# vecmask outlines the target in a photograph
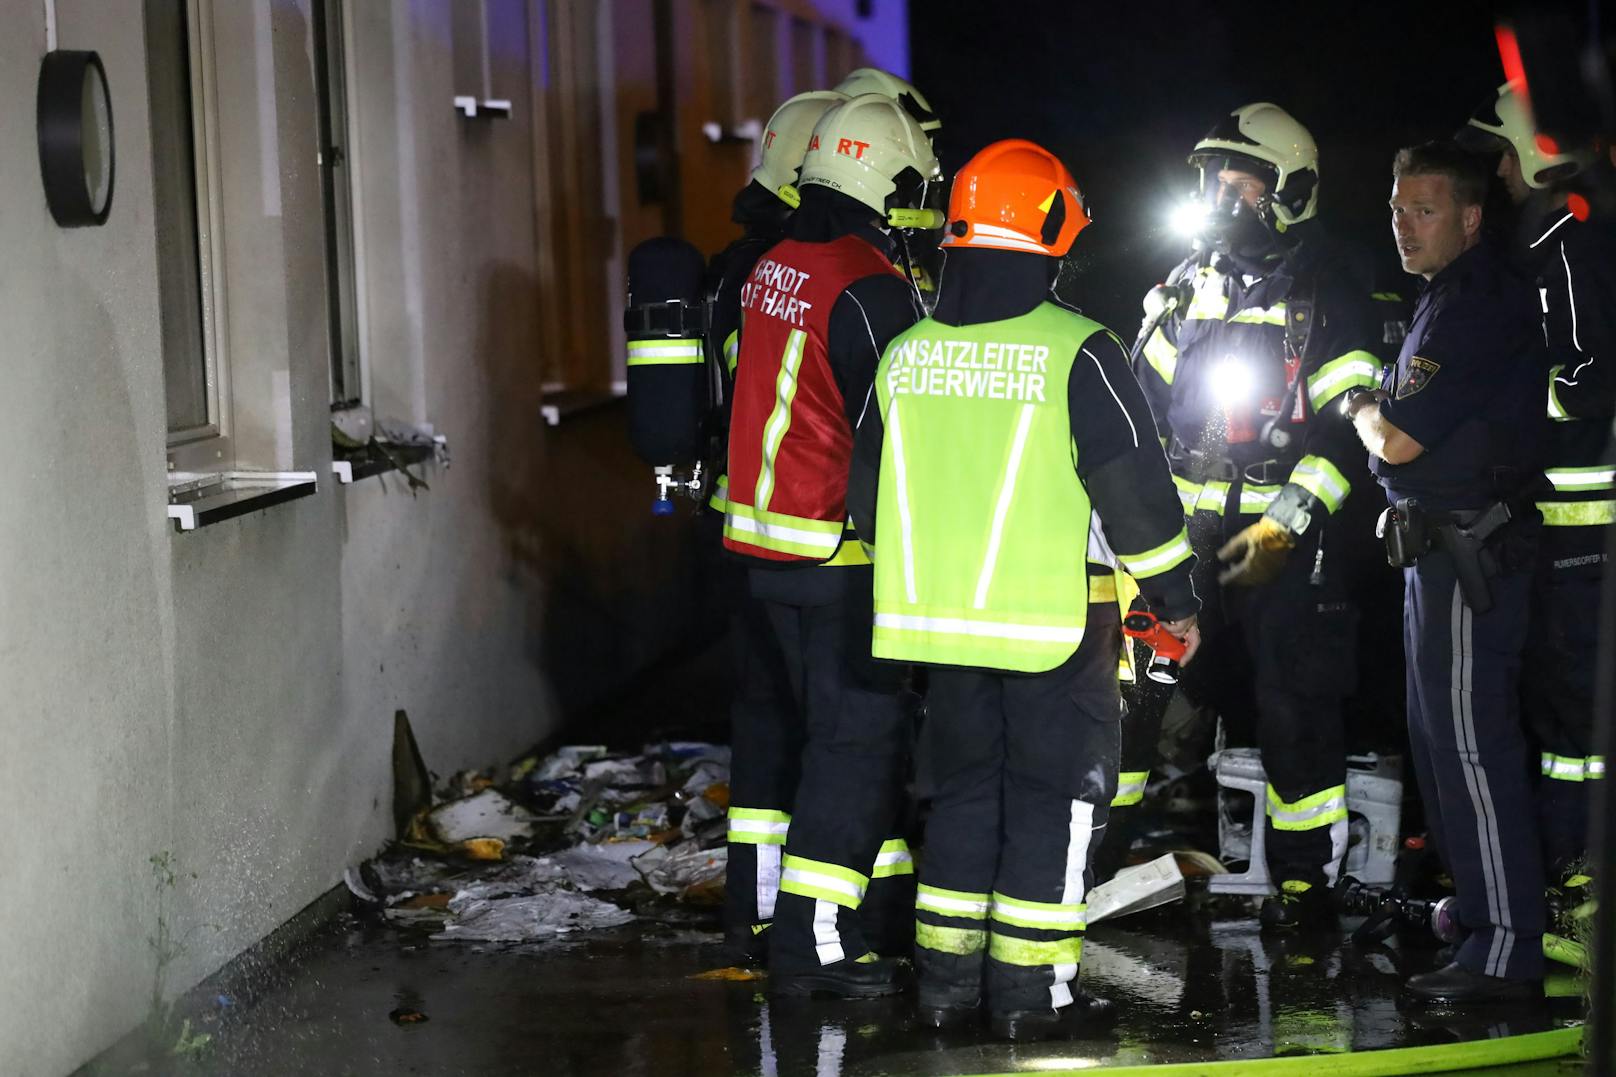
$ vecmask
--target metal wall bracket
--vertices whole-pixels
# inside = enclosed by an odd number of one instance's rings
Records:
[[[456,95],[453,99],[455,109],[467,118],[509,118],[512,113],[512,103],[509,99],[479,98],[472,95]]]

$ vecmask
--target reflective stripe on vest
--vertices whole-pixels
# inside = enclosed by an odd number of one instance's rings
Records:
[[[1047,302],[1020,318],[972,326],[951,327],[926,319],[894,340],[886,349],[874,384],[885,427],[877,511],[882,556],[876,557],[874,653],[878,657],[1031,672],[1053,669],[1073,653],[1083,638],[1089,596],[1086,563],[1070,553],[1090,530],[1089,498],[1076,474],[1066,389],[1070,368],[1083,341],[1102,326]],[[1162,549],[1150,553],[1169,561],[1177,552]]]

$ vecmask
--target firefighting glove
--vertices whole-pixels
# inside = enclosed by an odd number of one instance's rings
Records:
[[[1270,582],[1280,574],[1287,556],[1296,544],[1296,536],[1286,527],[1267,515],[1245,528],[1221,547],[1216,555],[1219,562],[1228,565],[1218,576],[1219,584],[1239,586],[1257,586]]]

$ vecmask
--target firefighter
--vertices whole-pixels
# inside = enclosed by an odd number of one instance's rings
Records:
[[[1533,592],[1532,623],[1522,669],[1523,713],[1542,754],[1537,804],[1548,878],[1557,882],[1573,874],[1585,856],[1590,802],[1588,782],[1605,778],[1605,760],[1594,753],[1593,726],[1597,628],[1605,555],[1605,528],[1616,520],[1616,476],[1607,457],[1611,421],[1616,412],[1616,310],[1616,256],[1605,233],[1589,222],[1590,200],[1579,182],[1592,162],[1592,152],[1548,152],[1534,127],[1528,101],[1518,85],[1507,84],[1478,110],[1458,136],[1463,145],[1499,156],[1497,172],[1519,215],[1513,254],[1516,267],[1538,287],[1548,357],[1546,409],[1552,424],[1546,460],[1549,485],[1536,503],[1545,523]]]
[[[914,118],[934,147],[942,124],[924,95],[907,81],[880,69],[866,67],[854,70],[837,85],[836,90],[850,96],[863,93],[879,93],[896,101]],[[898,262],[917,290],[925,307],[929,308],[935,296],[936,280],[941,268],[941,255],[937,244],[941,236],[936,230],[896,231]],[[929,207],[941,209],[943,189],[940,185],[928,191]]]
[[[778,891],[779,863],[800,767],[803,733],[783,656],[767,644],[772,640],[762,606],[747,593],[744,564],[728,560],[722,587],[737,594],[730,635],[736,679],[730,718],[732,761],[724,919],[727,945],[736,960],[761,962],[767,958],[767,935]],[[797,204],[799,172],[815,125],[825,112],[848,98],[830,90],[794,95],[770,117],[761,141],[759,162],[733,204],[733,219],[744,233],[713,258],[709,268],[712,355],[720,355],[721,436],[727,435],[740,328],[742,290],[760,257],[784,237],[789,216]],[[720,476],[709,503],[720,522],[727,507],[727,476]]]
[[[900,104],[926,134],[929,143],[933,141],[942,124],[924,95],[907,81],[881,69],[867,67],[856,69],[850,73],[835,87],[835,91],[850,97],[868,93],[875,93],[889,98]]]
[[[871,566],[847,525],[845,498],[854,423],[885,344],[918,318],[917,299],[890,259],[889,231],[895,216],[919,206],[940,172],[924,133],[904,109],[887,97],[865,93],[827,111],[814,128],[801,172],[801,201],[784,240],[760,258],[742,291],[743,318],[730,437],[725,546],[748,560],[749,587],[766,612],[772,645],[784,658],[805,731],[799,785],[786,834],[770,949],[770,990],[782,994],[883,995],[898,991],[897,963],[875,954],[858,911],[873,879],[914,874],[908,848],[891,834],[898,815],[903,758],[902,668],[870,658]]]
[[[1094,1024],[1110,1007],[1077,987],[1090,866],[1115,788],[1120,731],[1117,668],[1121,635],[1114,563],[1131,572],[1172,633],[1194,644],[1197,603],[1189,580],[1193,559],[1171,479],[1123,346],[1103,326],[1055,303],[1049,292],[1061,260],[1088,219],[1076,182],[1056,157],[1033,143],[1013,139],[988,146],[967,164],[953,183],[941,293],[934,314],[888,344],[857,434],[850,503],[861,539],[875,545],[874,649],[880,658],[927,663],[936,791],[926,829],[926,864],[916,903],[915,937],[921,1019],[936,1028],[974,1021],[984,998],[993,1032],[1011,1040],[1040,1038]]]
[[[1518,693],[1539,520],[1529,496],[1542,475],[1537,461],[1546,425],[1536,297],[1480,237],[1487,177],[1478,159],[1450,143],[1431,143],[1398,152],[1390,201],[1393,231],[1403,269],[1427,281],[1398,360],[1376,390],[1356,390],[1344,403],[1392,507],[1381,520],[1390,562],[1404,567],[1408,722],[1412,754],[1428,824],[1456,887],[1460,921],[1468,933],[1451,964],[1408,979],[1405,990],[1415,1000],[1458,1003],[1522,1001],[1541,996],[1545,890]]]
[[[1348,497],[1354,487],[1369,484],[1360,447],[1335,405],[1346,390],[1378,383],[1381,328],[1368,288],[1313,221],[1318,203],[1319,160],[1311,134],[1282,108],[1259,102],[1233,110],[1197,144],[1189,160],[1201,170],[1197,251],[1152,296],[1158,316],[1143,329],[1135,370],[1158,421],[1198,557],[1207,654],[1181,685],[1193,703],[1215,706],[1226,724],[1255,712],[1255,734],[1266,772],[1267,869],[1277,891],[1260,910],[1264,929],[1291,929],[1334,922],[1328,888],[1336,879],[1348,841],[1342,703],[1356,688],[1356,562],[1364,560],[1366,522],[1351,519],[1370,499]],[[1147,750],[1124,760],[1124,796],[1142,789],[1167,694],[1130,689],[1130,725]]]

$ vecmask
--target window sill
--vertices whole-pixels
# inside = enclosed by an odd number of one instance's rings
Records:
[[[170,475],[167,516],[175,521],[178,532],[190,531],[313,494],[317,491],[316,472],[227,471],[213,474],[175,473]]]
[[[363,479],[396,471],[402,471],[414,465],[433,461],[446,444],[446,440],[440,434],[431,443],[389,443],[384,447],[373,442],[356,449],[334,448],[339,457],[332,461],[331,468],[339,484],[346,485]]]
[[[617,382],[610,391],[590,390],[562,390],[546,393],[540,410],[547,426],[557,427],[563,419],[610,405],[626,397],[626,385]]]

